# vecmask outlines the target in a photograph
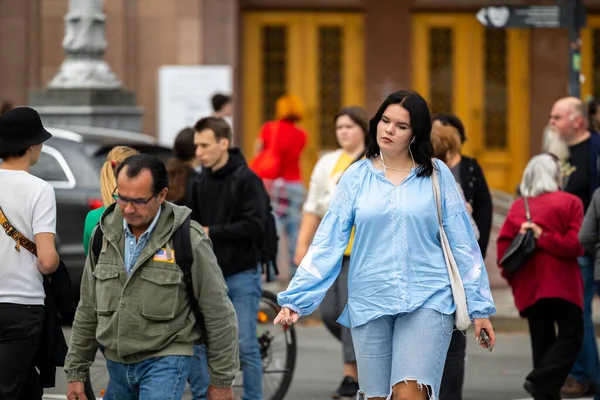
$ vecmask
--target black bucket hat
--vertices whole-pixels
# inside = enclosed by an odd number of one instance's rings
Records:
[[[53,136],[43,127],[40,116],[37,111],[29,107],[17,107],[8,111],[0,116],[0,151],[5,152],[11,152],[24,150],[30,147],[44,142]]]

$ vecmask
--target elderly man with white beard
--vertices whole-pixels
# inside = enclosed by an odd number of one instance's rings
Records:
[[[600,185],[600,136],[589,131],[586,107],[582,101],[573,97],[566,97],[557,101],[552,108],[549,121],[549,126],[544,135],[544,151],[555,155],[563,162],[563,190],[578,196],[583,202],[586,210],[589,206],[592,195]],[[594,281],[594,256],[587,253],[579,259],[584,285],[584,341],[576,362],[569,376],[561,389],[562,398],[576,398],[588,394],[597,393],[600,382],[600,364],[591,315],[592,300],[596,292],[600,292],[600,285]],[[595,397],[600,400],[600,392]]]

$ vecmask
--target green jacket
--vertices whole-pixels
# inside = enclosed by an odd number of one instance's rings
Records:
[[[77,308],[69,348],[64,367],[68,381],[85,381],[86,373],[93,362],[99,344],[105,347],[104,356],[113,362],[136,363],[152,357],[172,355],[193,355],[193,343],[201,336],[194,324],[195,320],[188,299],[180,268],[165,258],[155,260],[154,254],[164,248],[168,254],[173,247],[171,238],[176,230],[190,213],[190,209],[164,202],[155,229],[128,277],[124,265],[124,241],[123,218],[118,208],[111,204],[102,217],[98,229],[102,229],[104,236],[103,246],[97,261],[89,254],[84,268],[81,285],[81,298]],[[219,387],[230,387],[239,367],[237,318],[232,304],[227,295],[227,287],[213,252],[211,243],[201,227],[191,220],[191,240],[194,257],[192,272],[195,293],[205,320],[208,361],[211,385]]]
[[[89,211],[86,217],[84,225],[83,242],[85,255],[87,256],[89,248],[88,248],[90,241],[91,235],[100,219],[102,215],[106,208],[106,207],[102,206],[102,207]]]

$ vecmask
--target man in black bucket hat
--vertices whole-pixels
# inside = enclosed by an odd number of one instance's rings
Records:
[[[19,153],[28,149],[33,146],[41,144],[53,136],[43,127],[41,119],[38,113],[34,109],[27,107],[18,107],[10,110],[0,116],[0,154],[11,152]]]
[[[52,136],[43,126],[39,114],[33,109],[26,107],[18,107],[8,111],[0,116],[0,225],[5,232],[0,231],[0,399],[9,400],[41,399],[42,394],[38,381],[38,374],[34,365],[34,358],[40,345],[45,312],[44,307],[45,296],[42,275],[52,274],[58,267],[59,259],[55,246],[56,220],[56,205],[54,191],[51,185],[29,173],[29,168],[37,163],[44,142]]]

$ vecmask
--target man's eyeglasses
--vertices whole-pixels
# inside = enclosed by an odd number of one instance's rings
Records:
[[[135,207],[142,207],[146,206],[149,201],[153,199],[156,195],[157,194],[154,194],[150,197],[147,199],[139,199],[141,198],[133,199],[121,196],[116,193],[117,192],[117,188],[115,188],[112,194],[113,197],[116,202],[120,205],[125,205],[129,203]]]

